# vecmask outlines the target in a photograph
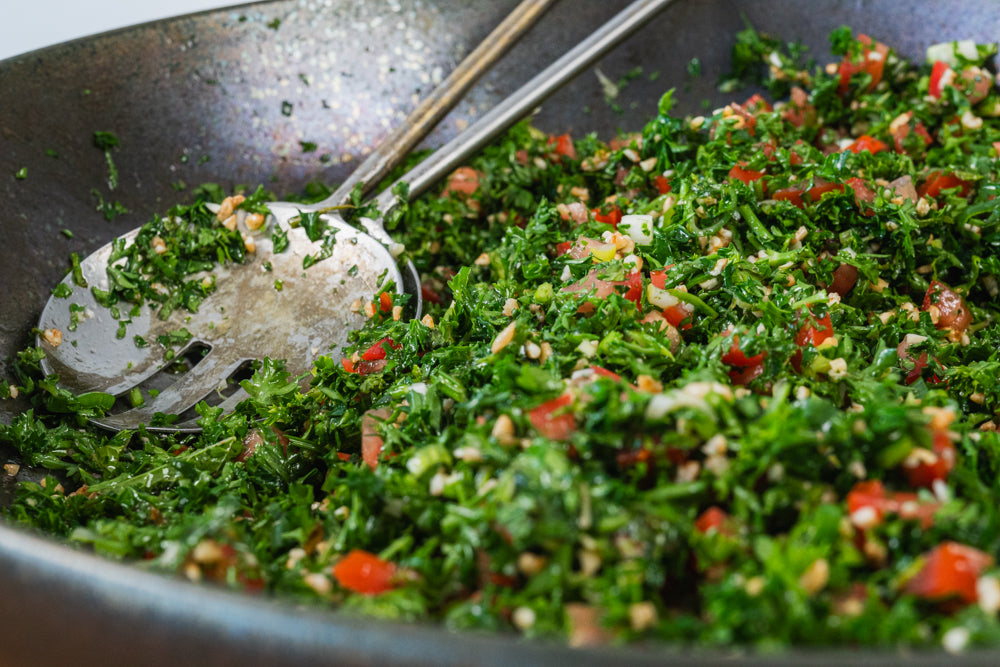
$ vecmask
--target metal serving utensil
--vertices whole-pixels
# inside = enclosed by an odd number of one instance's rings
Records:
[[[346,223],[336,210],[347,203],[356,185],[366,194],[431,130],[467,89],[544,10],[553,0],[526,0],[423,102],[396,133],[387,138],[333,195],[318,204],[269,203],[268,225],[287,230],[288,248],[275,254],[269,233],[254,236],[255,250],[245,263],[222,265],[213,270],[217,287],[194,314],[179,308],[164,320],[147,306],[130,319],[125,337],[117,337],[120,322],[69,274],[62,282],[73,292],[69,297],[50,297],[38,322],[39,333],[38,344],[44,349],[43,372],[58,375],[60,385],[76,393],[101,392],[124,397],[141,385],[145,390],[137,406],[92,420],[95,424],[114,430],[133,429],[145,424],[150,431],[199,431],[194,406],[211,397],[226,413],[247,397],[242,388],[224,395],[226,381],[252,361],[267,357],[284,360],[293,377],[307,373],[318,356],[333,354],[347,339],[348,332],[362,327],[367,316],[351,305],[367,301],[391,284],[397,294],[409,295],[409,317],[419,317],[422,306],[419,277],[411,261],[401,268],[395,260],[402,248],[392,240],[378,220],[362,219],[364,232]],[[409,198],[416,197],[515,122],[532,112],[536,106],[669,4],[673,0],[637,0],[400,179],[408,185]],[[319,242],[311,242],[302,228],[290,224],[304,213],[318,212],[337,234],[331,256],[303,270],[303,257],[319,252]],[[112,249],[110,242],[84,259],[80,266],[86,285],[107,286],[107,268]],[[152,341],[184,328],[191,338],[176,350]],[[383,216],[398,203],[391,186],[373,200]],[[184,357],[194,365],[181,375],[162,372]],[[180,416],[169,425],[147,426],[157,413]],[[151,343],[141,347],[134,342],[135,335]],[[131,243],[138,229],[122,237]]]

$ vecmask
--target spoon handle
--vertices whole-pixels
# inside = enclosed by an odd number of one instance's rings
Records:
[[[382,141],[365,160],[328,199],[321,203],[320,207],[340,206],[349,202],[352,190],[360,184],[364,196],[409,154],[416,146],[462,98],[469,88],[533,25],[555,0],[523,0],[449,75],[431,94],[420,103],[401,125]]]
[[[591,35],[512,94],[460,134],[415,167],[397,182],[409,183],[409,199],[415,198],[430,186],[459,166],[462,162],[515,122],[531,113],[538,105],[673,1],[669,0],[636,0]],[[395,205],[396,198],[389,186],[374,200],[383,215]]]

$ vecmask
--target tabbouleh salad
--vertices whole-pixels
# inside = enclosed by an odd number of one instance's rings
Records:
[[[939,645],[951,650],[1000,643],[1000,436],[1000,330],[998,326],[1000,98],[987,65],[996,48],[955,41],[930,48],[926,63],[909,63],[876,39],[844,28],[830,35],[837,63],[802,66],[801,51],[749,30],[739,35],[729,90],[764,69],[764,92],[699,117],[675,117],[669,91],[642,131],[614,138],[549,136],[523,121],[434,192],[396,210],[388,223],[422,274],[425,315],[409,322],[387,292],[366,305],[370,318],[343,353],[318,359],[305,389],[275,360],[262,360],[244,386],[250,397],[231,415],[202,403],[201,434],[107,433],[86,424],[108,402],[71,396],[37,369],[48,342],[19,354],[17,383],[2,390],[29,396],[37,407],[0,426],[0,441],[53,474],[40,483],[21,481],[5,518],[143,568],[387,619],[439,622],[447,627],[565,638],[572,646],[654,640],[703,645]],[[209,256],[239,258],[244,239],[204,206],[224,195],[208,187],[194,204],[173,209]],[[148,227],[179,276],[204,269],[156,231],[157,218]],[[157,277],[140,264],[111,304],[138,300]],[[198,299],[177,298],[170,307],[197,307]],[[236,206],[260,206],[261,191]]]

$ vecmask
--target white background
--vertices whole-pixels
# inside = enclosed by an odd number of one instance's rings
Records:
[[[138,23],[202,10],[241,4],[240,0],[0,0],[0,60],[39,48],[64,41]]]

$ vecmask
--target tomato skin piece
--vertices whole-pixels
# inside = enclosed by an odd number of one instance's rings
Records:
[[[807,323],[800,328],[796,334],[795,341],[798,346],[802,348],[809,346],[815,347],[819,346],[822,342],[834,336],[832,322],[828,313],[819,318],[812,318],[814,322]],[[801,363],[802,355],[801,351],[796,351],[791,359],[791,363],[795,371],[801,373]]]
[[[349,590],[366,595],[377,595],[388,591],[394,588],[392,580],[397,568],[393,563],[380,559],[375,554],[359,549],[355,549],[339,560],[332,568],[332,573],[340,585]]]
[[[869,135],[863,135],[843,150],[857,154],[863,151],[873,154],[888,150],[889,146],[884,142]]]
[[[616,228],[616,229],[622,218],[622,213],[619,207],[613,206],[607,214],[600,213],[600,209],[592,209],[592,213],[596,221],[602,223],[609,224]]]
[[[448,178],[448,180],[441,194],[442,197],[450,195],[452,193],[465,197],[472,195],[479,189],[481,174],[473,168],[468,166],[463,166],[455,170]]]
[[[349,373],[356,373],[358,372],[352,359],[346,357],[341,359],[341,363],[344,370]]]
[[[672,326],[678,329],[685,330],[689,329],[693,326],[690,320],[691,315],[679,304],[663,310],[663,316],[668,322]]]
[[[819,345],[824,341],[833,337],[833,328],[831,319],[828,313],[819,318],[813,318],[814,323],[808,323],[799,329],[796,335],[795,341],[798,346],[803,347],[809,345],[814,347]]]
[[[905,460],[903,464],[903,469],[911,486],[919,488],[931,488],[934,482],[938,480],[946,480],[950,473],[954,469],[956,461],[956,451],[946,432],[936,431],[933,436],[932,451],[936,458],[933,462],[920,460],[916,465],[909,465]]]
[[[672,187],[669,181],[663,174],[655,176],[654,183],[657,190],[661,195],[669,193],[671,191]]]
[[[607,378],[618,382],[622,381],[621,376],[609,370],[599,366],[591,365],[589,368],[595,375]]]
[[[668,266],[663,269],[652,271],[650,273],[650,280],[652,285],[660,289],[666,289],[666,280],[667,272],[670,267]]]
[[[818,201],[822,195],[832,191],[844,192],[844,184],[818,182],[806,190],[803,186],[795,186],[781,189],[773,193],[772,198],[779,201],[787,201],[803,210],[806,204],[803,195],[807,196],[810,204]]]
[[[549,146],[554,145],[554,151],[557,155],[567,157],[572,160],[577,159],[577,153],[570,134],[567,133],[556,136],[551,136],[548,141]]]
[[[975,603],[978,599],[976,584],[979,574],[993,563],[993,557],[973,547],[947,540],[925,554],[923,567],[904,585],[904,592],[929,600],[941,600],[955,598],[966,604]]]
[[[638,271],[633,271],[628,277],[624,283],[629,288],[624,295],[624,298],[633,302],[637,308],[641,308],[642,295],[644,291],[641,273]]]
[[[760,179],[765,175],[764,171],[753,170],[744,168],[745,163],[738,163],[732,167],[728,174],[728,178],[731,180],[738,180],[749,186],[753,182]]]
[[[529,419],[535,429],[545,437],[552,440],[563,441],[569,440],[572,435],[576,430],[576,423],[574,415],[570,412],[562,413],[562,409],[571,406],[573,402],[572,394],[565,393],[560,396],[548,401],[533,409],[529,413]]]
[[[943,80],[947,72],[952,69],[948,63],[938,60],[933,63],[932,69],[929,81],[928,90],[928,94],[932,97],[939,99],[942,95],[943,87]],[[954,75],[952,70],[952,76]]]
[[[391,312],[393,305],[393,296],[386,292],[384,292],[379,295],[379,307],[380,311],[386,313]]]
[[[714,532],[725,535],[731,535],[732,531],[727,525],[730,518],[726,512],[717,506],[711,506],[704,511],[695,521],[694,525],[697,530],[705,535]]]
[[[871,91],[882,79],[886,57],[889,51],[888,47],[880,42],[873,42],[867,34],[858,34],[857,41],[863,45],[858,61],[852,60],[850,54],[846,54],[839,67],[839,73],[840,79],[837,92],[842,95],[849,91],[851,77],[857,73],[865,72],[871,77],[867,90]],[[873,52],[878,55],[872,57]]]
[[[754,366],[761,365],[766,356],[766,352],[761,352],[748,358],[739,346],[739,336],[734,334],[731,347],[721,358],[722,362],[732,366],[743,368]]]
[[[922,310],[928,311],[933,304],[938,310],[939,315],[935,327],[940,330],[948,330],[950,337],[957,339],[961,338],[971,322],[972,317],[971,312],[961,295],[953,290],[945,284],[937,280],[932,280],[923,300]]]
[[[939,171],[933,171],[928,174],[927,178],[917,191],[920,197],[928,196],[934,198],[939,197],[942,191],[951,189],[960,188],[959,195],[963,197],[967,197],[971,191],[971,183],[958,178],[955,174]]]
[[[869,508],[875,512],[875,517],[869,528],[879,524],[883,521],[886,514],[893,513],[906,520],[919,520],[921,527],[925,530],[933,526],[935,513],[940,509],[940,503],[921,501],[915,493],[888,493],[880,480],[865,480],[857,483],[847,495],[846,502],[849,516],[853,517],[859,510]]]
[[[391,338],[385,337],[375,343],[364,352],[361,356],[362,361],[373,361],[385,359],[386,355],[385,345],[394,350],[400,349],[400,345],[394,342]]]
[[[757,364],[731,370],[728,375],[732,384],[739,386],[746,386],[753,380],[762,375],[764,371],[763,362]]]

